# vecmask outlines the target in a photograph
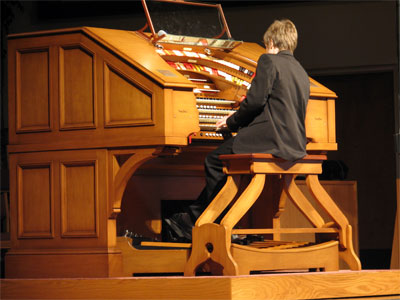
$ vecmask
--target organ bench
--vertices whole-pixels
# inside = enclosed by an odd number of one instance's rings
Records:
[[[243,275],[248,274],[252,271],[288,269],[322,269],[326,271],[338,270],[339,254],[352,270],[361,270],[361,264],[353,249],[351,225],[341,211],[319,183],[318,176],[322,171],[322,162],[327,159],[325,155],[309,155],[293,163],[275,157],[270,154],[234,154],[219,156],[224,164],[224,171],[228,176],[226,184],[198,219],[193,230],[192,252],[185,268],[185,275],[194,275],[199,267],[211,260],[223,267],[214,269],[221,272],[225,275]],[[280,189],[279,206],[274,216],[273,229],[234,229],[234,227],[257,200],[271,176],[278,176],[280,184],[274,188]],[[232,234],[274,234],[274,240],[279,239],[279,233],[312,233],[319,233],[321,241],[324,234],[328,235],[324,242],[314,245],[305,245],[300,243],[256,242],[246,246],[233,244],[231,240]],[[285,208],[285,202],[288,197],[316,228],[280,228],[279,219]],[[308,188],[317,201],[334,221],[326,223],[296,185],[295,180],[296,175],[305,175]],[[236,197],[239,187],[239,182],[235,175],[246,175],[251,174],[251,180],[245,190]],[[219,224],[213,222],[229,207]],[[337,240],[332,238],[332,234],[337,235]]]

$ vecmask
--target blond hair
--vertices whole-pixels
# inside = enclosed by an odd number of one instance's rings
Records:
[[[272,42],[275,47],[279,49],[279,51],[286,50],[294,51],[297,45],[297,41],[298,37],[297,30],[293,22],[287,19],[281,20],[275,20],[269,27],[265,33],[263,38],[265,45],[269,45]]]

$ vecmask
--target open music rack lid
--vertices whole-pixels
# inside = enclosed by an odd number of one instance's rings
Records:
[[[221,6],[220,4],[213,4],[180,0],[153,0],[151,1],[141,0],[144,11],[147,21],[144,27],[137,32],[143,32],[147,29],[151,30],[147,36],[154,44],[159,40],[163,39],[163,42],[194,46],[204,46],[221,48],[226,49],[231,49],[243,42],[233,40]]]

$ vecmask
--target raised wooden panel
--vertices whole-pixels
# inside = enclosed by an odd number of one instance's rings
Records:
[[[96,161],[85,161],[81,162],[62,162],[61,167],[61,237],[98,237],[98,227],[99,223],[98,216],[98,170]]]
[[[335,101],[334,99],[330,99],[328,100],[327,101],[327,105],[328,121],[327,119],[328,125],[328,142],[331,143],[336,143],[336,122],[335,105]]]
[[[328,142],[328,101],[324,100],[320,100],[310,99],[308,103],[305,124],[306,122],[306,136],[314,142],[324,143]]]
[[[18,214],[18,238],[49,238],[53,237],[53,201],[52,192],[53,188],[52,177],[52,172],[51,163],[46,164],[18,165],[17,168],[17,192]]]
[[[77,46],[60,47],[60,76],[60,129],[74,129],[95,127],[96,119],[96,93],[94,76],[95,72],[95,59],[94,54],[85,49],[81,46]]]
[[[17,51],[16,56],[16,132],[50,131],[50,97],[49,54],[49,48],[44,49],[24,50]]]
[[[172,132],[171,134],[175,134],[177,133],[184,134],[184,131],[192,127],[192,132],[198,132],[199,130],[198,123],[194,125],[192,119],[199,120],[199,114],[196,105],[196,99],[194,94],[183,91],[178,91],[174,90],[172,93],[172,109],[173,109],[171,117],[172,116],[173,123]],[[169,107],[165,110],[170,109]]]
[[[106,63],[104,66],[104,83],[105,105],[105,127],[127,126],[149,125],[153,124],[153,98],[152,93],[137,82],[131,78]]]

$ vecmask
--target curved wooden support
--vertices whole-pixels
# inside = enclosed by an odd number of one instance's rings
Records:
[[[349,226],[348,220],[346,217],[329,195],[325,190],[320,183],[317,175],[308,175],[306,179],[306,184],[312,195],[315,199],[332,219],[337,225],[339,229],[339,240],[341,247],[346,249],[348,247],[347,226]]]
[[[184,275],[187,276],[195,276],[198,267],[210,260],[221,265],[223,269],[222,271],[223,275],[238,275],[238,267],[231,254],[231,230],[223,225],[212,223],[208,223],[201,226],[194,226],[192,233],[193,240],[192,247],[192,251],[190,257],[185,266]]]
[[[227,181],[224,186],[202,214],[201,215],[196,222],[195,226],[200,226],[204,224],[214,222],[223,211],[231,202],[234,198],[237,193],[239,184],[240,178],[231,176],[228,176]]]
[[[295,183],[295,176],[291,174],[285,174],[283,179],[284,181],[284,189],[287,195],[305,216],[315,227],[319,228],[323,227],[325,223],[323,219],[315,209],[305,197]]]
[[[121,168],[118,169],[114,167],[113,185],[113,194],[112,192],[113,199],[110,199],[112,206],[111,219],[116,218],[116,217],[120,211],[122,198],[124,192],[127,184],[130,179],[136,170],[145,162],[153,158],[157,152],[157,148],[149,148],[145,149],[135,149],[130,153],[132,154],[127,161],[125,161]],[[115,159],[116,154],[114,154],[112,159]]]
[[[239,275],[246,275],[255,270],[284,270],[290,269],[294,270],[309,269],[323,269],[326,271],[337,271],[339,268],[338,241],[329,241],[321,244],[313,245],[302,247],[296,247],[294,243],[285,245],[288,247],[275,246],[263,248],[258,248],[244,245],[232,244],[231,251],[234,258],[239,267]]]
[[[347,242],[346,240],[347,247],[346,249],[342,249],[339,251],[339,255],[341,259],[345,261],[352,271],[353,270],[361,270],[361,263],[353,248],[352,233],[352,229],[351,225],[347,225],[345,229],[346,231],[346,236]]]
[[[227,228],[231,229],[235,226],[251,207],[256,201],[263,190],[265,182],[266,174],[255,174],[249,184],[245,190],[237,200],[222,220],[221,224],[225,225]]]

